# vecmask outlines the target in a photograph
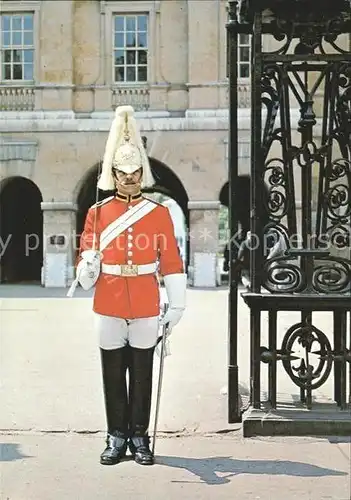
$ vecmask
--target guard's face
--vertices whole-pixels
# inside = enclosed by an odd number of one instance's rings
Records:
[[[141,186],[142,174],[142,170],[141,168],[130,174],[117,169],[113,170],[114,177],[117,190],[122,194],[131,195],[137,194],[140,190]]]

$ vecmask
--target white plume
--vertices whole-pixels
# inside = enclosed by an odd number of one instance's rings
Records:
[[[125,142],[125,132],[126,126],[130,136],[130,143],[137,147],[140,153],[143,170],[142,187],[151,187],[155,182],[152,175],[150,165],[134,115],[134,110],[132,106],[121,106],[116,108],[115,117],[112,123],[105,149],[103,160],[101,176],[98,181],[98,188],[102,190],[113,190],[115,187],[112,171],[113,160],[117,149]]]

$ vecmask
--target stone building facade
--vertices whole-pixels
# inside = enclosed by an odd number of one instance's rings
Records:
[[[188,247],[189,270],[195,286],[215,286],[217,269],[219,196],[227,180],[228,105],[226,63],[226,0],[142,0],[138,1],[90,0],[4,0],[1,6],[0,133],[0,179],[2,219],[1,251],[2,255],[1,281],[41,280],[43,286],[67,286],[72,281],[77,238],[87,209],[96,200],[95,184],[115,106],[129,103],[135,108],[157,184],[155,190],[173,197],[183,209],[189,230]],[[239,84],[240,174],[248,173],[250,142],[250,102],[249,98],[250,56],[249,36],[241,35],[239,50]],[[32,270],[28,275],[28,264]]]

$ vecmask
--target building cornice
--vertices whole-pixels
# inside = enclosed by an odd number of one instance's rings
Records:
[[[49,202],[41,202],[41,209],[44,211],[71,211],[75,212],[79,209],[78,208],[77,204],[71,202],[61,201],[53,201]]]
[[[73,111],[57,111],[53,112],[2,112],[0,120],[0,133],[38,132],[108,132],[114,117],[113,112],[87,114],[83,117],[77,117]],[[203,110],[187,110],[184,117],[171,117],[169,112],[139,112],[135,113],[141,132],[166,131],[204,131],[208,130],[219,131],[227,131],[229,124],[228,110],[223,109],[215,110]],[[250,109],[238,109],[238,130],[250,130]],[[293,129],[297,128],[300,115],[299,110],[291,110],[291,124]],[[263,109],[262,114],[263,121],[266,114]],[[317,119],[317,129],[319,124]]]
[[[221,205],[219,201],[213,200],[196,200],[194,201],[189,201],[188,204],[188,209],[191,210],[219,210]]]

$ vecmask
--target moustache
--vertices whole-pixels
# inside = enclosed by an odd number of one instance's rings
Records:
[[[125,185],[136,185],[141,183],[137,181],[138,182],[134,181],[123,181],[122,184]]]

